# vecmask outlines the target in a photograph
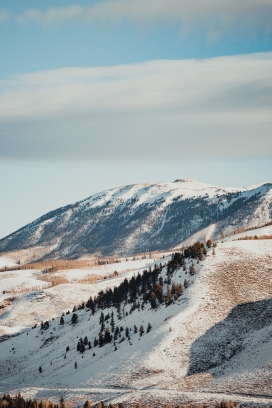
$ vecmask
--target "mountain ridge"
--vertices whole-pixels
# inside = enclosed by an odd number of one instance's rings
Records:
[[[116,254],[127,255],[148,250],[163,250],[176,247],[194,233],[212,224],[216,224],[218,237],[223,232],[230,232],[239,227],[256,227],[271,221],[272,217],[272,183],[264,183],[243,188],[223,188],[199,182],[189,179],[180,178],[171,183],[145,183],[126,185],[106,190],[95,194],[87,198],[49,212],[4,238],[0,239],[0,252],[8,252],[29,249],[39,246],[45,248],[42,258],[76,258],[88,255],[108,256]]]

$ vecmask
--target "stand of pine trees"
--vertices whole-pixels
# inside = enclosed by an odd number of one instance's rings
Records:
[[[24,399],[19,392],[14,398],[8,394],[4,394],[0,401],[0,408],[70,408],[70,403],[65,403],[63,397],[58,404],[54,404],[49,401],[40,401],[29,399]],[[105,405],[102,401],[94,405],[88,400],[84,403],[83,408],[90,408],[94,407],[99,408],[135,408],[135,403],[131,407],[128,403],[124,404],[122,403]],[[164,407],[167,408],[209,408],[204,404],[184,404],[173,405],[169,403]],[[215,404],[215,408],[242,408],[240,403],[223,401]],[[136,408],[148,408],[149,406],[148,404],[143,406],[139,403],[137,403]],[[155,406],[157,405],[151,404],[150,406]]]
[[[2,398],[0,400],[0,408],[70,408],[70,403],[64,403],[64,401],[62,397],[59,404],[54,404],[51,402],[47,400],[48,401],[38,401],[35,399],[26,399],[19,393],[12,397],[8,394],[4,394]]]
[[[166,276],[163,280],[161,273],[163,268],[162,264],[157,265],[155,264],[153,269],[144,270],[142,274],[138,273],[129,280],[126,277],[123,282],[117,287],[101,290],[95,298],[90,297],[86,303],[83,302],[74,306],[72,316],[70,321],[73,325],[78,323],[78,316],[76,311],[86,308],[93,314],[101,310],[99,321],[100,327],[99,332],[93,342],[85,336],[85,339],[79,339],[77,346],[77,352],[84,353],[86,349],[91,349],[98,346],[101,347],[105,344],[113,342],[116,348],[116,342],[121,343],[126,338],[130,341],[131,334],[135,334],[139,331],[140,338],[145,333],[149,333],[152,327],[150,323],[147,328],[134,326],[130,328],[126,328],[125,334],[122,334],[123,327],[116,324],[127,315],[132,313],[137,310],[143,310],[146,306],[150,305],[152,309],[156,309],[162,306],[168,306],[177,301],[183,292],[183,286],[186,290],[190,283],[185,279],[182,287],[181,283],[172,282],[173,273],[181,269],[187,273],[186,261],[190,260],[189,272],[192,277],[195,273],[194,259],[197,262],[202,261],[207,252],[204,243],[197,242],[190,246],[179,252],[173,253],[170,260],[164,266],[166,269]],[[41,330],[49,328],[49,322],[41,323]],[[116,309],[116,315],[113,310],[105,315],[103,310],[110,308]],[[60,325],[66,324],[62,315],[60,319]],[[127,305],[130,306],[129,311],[124,312]]]
[[[206,248],[204,243],[196,242],[195,244],[184,249],[184,251],[174,253],[166,265],[167,269],[167,279],[163,281],[159,275],[162,270],[162,265],[155,265],[153,269],[144,270],[142,274],[138,273],[137,276],[133,276],[130,280],[126,278],[118,287],[110,288],[105,291],[101,290],[95,298],[90,297],[86,303],[82,303],[73,307],[73,314],[77,311],[86,308],[90,310],[94,315],[96,311],[112,307],[116,308],[118,321],[122,319],[121,306],[122,302],[131,303],[131,312],[137,309],[143,308],[143,304],[139,302],[140,297],[144,304],[149,302],[154,309],[163,303],[169,304],[180,296],[182,292],[182,285],[177,285],[174,290],[173,284],[170,291],[171,295],[170,299],[168,288],[164,291],[163,289],[164,285],[171,285],[171,278],[174,272],[182,267],[186,271],[186,259],[194,259],[198,261],[203,260],[207,253]],[[105,331],[104,322],[113,317],[109,315],[101,317],[101,332]],[[192,262],[189,273],[194,274],[194,266]],[[110,325],[113,333],[115,322],[111,320]],[[73,315],[72,320],[73,324],[77,323],[76,316]],[[166,295],[162,294],[166,291]],[[63,320],[59,323],[62,324]]]
[[[117,322],[127,315],[128,311],[125,312],[124,306],[130,305],[130,314],[136,310],[140,311],[150,304],[151,308],[156,309],[162,305],[168,306],[176,301],[183,294],[183,287],[181,283],[171,282],[174,273],[182,268],[187,274],[186,264],[186,260],[191,259],[191,263],[189,270],[191,276],[195,274],[195,269],[193,260],[201,261],[207,253],[205,244],[198,242],[180,252],[173,253],[168,263],[164,265],[166,268],[166,279],[160,275],[164,266],[155,264],[153,269],[144,270],[142,274],[138,273],[129,280],[126,277],[123,282],[117,287],[101,290],[95,298],[90,297],[86,303],[83,302],[73,307],[72,312],[71,324],[77,324],[78,320],[78,315],[74,312],[87,308],[93,314],[101,310],[99,321],[100,327],[97,340],[96,336],[92,343],[86,336],[84,340],[80,338],[77,344],[77,352],[84,353],[86,349],[91,349],[98,346],[101,347],[106,344],[113,342],[116,350],[116,342],[120,343],[127,338],[130,342],[131,333],[135,334],[139,332],[140,338],[145,333],[149,333],[152,327],[149,323],[147,328],[139,327],[126,328],[125,336],[122,333],[124,327],[118,326]],[[113,310],[105,315],[103,311],[109,308],[116,308],[116,316]],[[184,290],[190,285],[186,279],[184,281]],[[60,325],[65,324],[63,315],[60,320]],[[41,328],[44,328],[44,322]]]

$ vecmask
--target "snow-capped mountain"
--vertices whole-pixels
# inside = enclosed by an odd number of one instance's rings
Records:
[[[46,258],[74,258],[83,256],[87,254],[94,254],[106,256],[115,254],[124,255],[151,250],[163,250],[176,247],[193,234],[212,225],[214,237],[241,227],[257,227],[271,221],[272,215],[272,183],[266,183],[239,189],[231,188],[222,188],[187,179],[179,179],[171,183],[139,184],[123,186],[104,191],[76,203],[50,212],[8,236],[0,240],[0,252],[14,251],[26,248],[42,248],[42,255]]]

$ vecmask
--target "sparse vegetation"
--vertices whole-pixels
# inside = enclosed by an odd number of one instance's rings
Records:
[[[35,399],[26,399],[19,393],[12,397],[8,394],[4,394],[0,401],[0,408],[70,408],[70,402],[65,402],[63,397],[61,397],[59,403],[54,404],[48,400],[43,400],[39,401]],[[103,401],[101,401],[97,404],[94,405],[87,399],[83,405],[83,408],[91,408],[95,406],[98,408],[124,408],[124,403],[119,403],[115,404],[105,405]],[[222,401],[215,404],[215,408],[242,408],[241,404],[237,402],[228,401]],[[165,408],[202,408],[204,404],[173,404],[169,403],[165,405]],[[131,407],[129,404],[125,404],[126,408],[135,408],[135,403]],[[136,408],[142,408],[141,403],[137,403]],[[75,363],[75,368],[77,368],[77,363]],[[154,407],[154,404],[149,405]],[[146,404],[145,408],[149,406]]]
[[[252,236],[245,236],[237,239],[238,241],[241,240],[268,240],[272,239],[272,235],[265,235],[259,236],[256,235]]]

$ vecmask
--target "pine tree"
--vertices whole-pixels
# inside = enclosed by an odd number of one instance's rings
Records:
[[[64,398],[62,397],[61,396],[59,408],[64,408],[65,406],[64,402]]]
[[[47,321],[45,321],[43,326],[45,331],[46,330],[49,328],[49,322]]]
[[[173,282],[171,288],[171,295],[174,295],[176,291],[176,284],[177,283]]]
[[[122,319],[121,308],[119,301],[117,304],[117,316],[120,321]]]
[[[156,296],[154,292],[151,292],[150,295],[150,299],[151,307],[155,309],[157,307],[157,303]]]
[[[143,325],[141,325],[139,331],[140,331],[140,335],[141,337],[144,332],[144,328]]]
[[[100,317],[99,322],[101,325],[101,332],[103,332],[105,328],[105,321],[104,314],[102,311]]]
[[[60,325],[64,325],[64,320],[63,316],[61,316],[60,321]]]
[[[195,270],[193,262],[190,266],[190,267],[189,271],[191,276],[193,276],[195,274]]]
[[[42,367],[40,365],[39,369],[39,373],[42,373]]]
[[[85,349],[85,346],[83,341],[81,337],[80,339],[80,352],[83,353],[84,353]]]
[[[134,333],[136,334],[138,330],[136,325],[134,325]]]
[[[89,344],[87,345],[89,345],[89,349],[92,349],[91,342],[89,340]]]
[[[110,343],[112,339],[111,336],[110,332],[110,328],[108,326],[105,331],[104,339],[105,343]]]
[[[111,332],[114,333],[115,327],[114,314],[112,311],[111,318],[111,323],[110,321],[111,328]]]
[[[99,342],[99,347],[102,347],[104,343],[104,339],[103,334],[100,330],[99,335],[99,339],[98,344]]]
[[[102,311],[99,318],[99,324],[101,325],[104,321],[104,314]]]
[[[147,329],[147,333],[149,333],[152,327],[150,323],[148,323]]]
[[[90,309],[91,309],[93,315],[95,312],[95,307],[94,302],[92,298],[93,297],[90,297],[86,304],[86,307]]]
[[[74,363],[74,368],[77,369],[77,362]]]
[[[185,290],[187,288],[188,288],[189,285],[187,280],[185,278],[184,283]]]
[[[78,321],[78,315],[75,313],[73,313],[71,320],[72,324],[76,324]]]
[[[88,338],[89,337],[85,336],[84,341],[84,345],[88,345],[89,341],[88,342]]]
[[[114,338],[116,341],[119,333],[119,328],[120,327],[116,326],[114,334]]]
[[[171,296],[171,292],[170,287],[171,286],[167,285],[167,293],[165,298],[165,302],[167,305],[171,304],[172,299]]]

